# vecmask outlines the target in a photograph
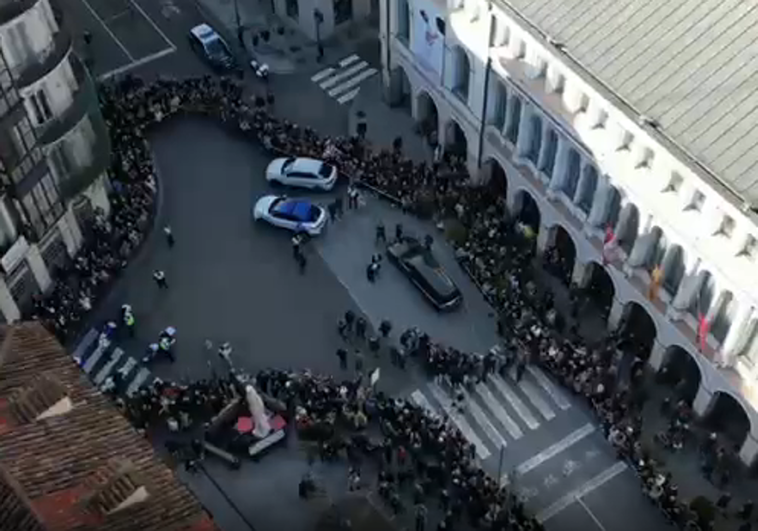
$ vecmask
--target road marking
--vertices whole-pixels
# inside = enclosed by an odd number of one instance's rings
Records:
[[[348,66],[353,63],[359,59],[359,57],[356,53],[352,55],[339,61],[339,65],[343,68]]]
[[[150,372],[147,368],[143,367],[136,376],[134,380],[130,384],[126,391],[127,396],[133,396],[140,388],[150,375]]]
[[[356,74],[368,66],[368,64],[366,61],[362,61],[362,62],[336,75],[325,81],[318,86],[325,90],[333,87],[339,83],[344,79],[346,79]]]
[[[364,70],[356,76],[339,85],[328,92],[329,96],[333,97],[357,85],[366,79],[376,74],[378,70],[374,68],[369,68],[371,69]]]
[[[415,390],[411,395],[411,399],[415,404],[423,409],[428,413],[434,416],[439,416],[438,410],[429,402],[424,394],[419,390]]]
[[[89,3],[88,0],[82,0],[83,5],[87,8],[96,20],[102,25],[105,30],[117,45],[125,54],[130,61],[134,61],[134,58],[125,46],[115,35],[108,26]]]
[[[537,522],[543,523],[561,512],[569,506],[580,499],[603,485],[626,470],[629,467],[623,462],[620,461],[603,471],[582,485],[571,491],[543,510],[536,515]]]
[[[557,455],[594,432],[596,427],[589,423],[571,433],[567,436],[516,467],[516,472],[519,476],[525,474],[536,468],[548,460]]]
[[[134,357],[129,357],[126,361],[126,363],[117,371],[122,375],[125,379],[138,363]]]
[[[518,382],[519,387],[529,400],[546,420],[552,420],[556,415],[552,409],[540,395],[536,387],[529,382],[525,381]]]
[[[360,91],[360,87],[354,89],[339,97],[337,100],[339,104],[343,104],[349,101],[350,101],[356,97]]]
[[[535,430],[540,426],[540,422],[536,418],[516,394],[514,391],[504,379],[498,375],[491,374],[489,378],[498,390],[511,405],[516,412],[530,429]]]
[[[578,498],[576,501],[587,513],[593,521],[600,531],[607,531],[605,527],[599,520],[582,499]]]
[[[87,359],[83,366],[83,369],[86,374],[90,374],[105,352],[111,345],[110,340],[105,342],[100,342],[95,350]]]
[[[98,77],[99,80],[104,81],[138,67],[176,52],[176,48],[168,48],[161,51],[142,58],[103,74]]]
[[[466,400],[466,405],[474,418],[481,427],[490,440],[493,442],[496,448],[502,448],[507,447],[507,442],[495,427],[489,420],[487,416],[480,406],[473,399],[468,392],[464,391],[464,395]]]
[[[317,73],[313,76],[311,77],[311,81],[315,83],[319,82],[323,79],[329,76],[336,71],[334,68],[329,67]]]
[[[558,390],[551,380],[539,368],[529,365],[526,370],[533,376],[539,385],[553,400],[560,409],[564,411],[572,407],[562,392]]]
[[[147,14],[139,4],[133,0],[128,1],[134,6],[153,28],[163,39],[169,46],[175,50],[178,48],[167,36],[150,16],[147,15]]]
[[[502,406],[497,401],[489,389],[484,383],[479,383],[475,389],[477,393],[490,410],[504,427],[512,438],[518,440],[523,436],[523,432],[513,419],[508,414]]]
[[[107,378],[114,367],[121,359],[124,355],[124,351],[120,348],[116,347],[113,352],[110,359],[101,369],[94,378],[94,383],[99,386]]]
[[[90,329],[77,346],[73,354],[74,359],[77,360],[77,363],[81,363],[81,361],[94,342],[98,339],[99,334],[97,330],[93,328],[94,329]]]
[[[109,23],[128,14],[133,13],[129,10],[127,9],[123,11],[104,20],[104,22]]]
[[[464,417],[457,412],[450,399],[440,387],[434,383],[430,383],[428,386],[432,394],[445,412],[461,432],[467,440],[474,444],[478,457],[483,460],[488,458],[491,454],[487,448]]]

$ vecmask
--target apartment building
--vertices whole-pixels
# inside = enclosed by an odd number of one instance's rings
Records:
[[[389,0],[383,3],[380,23],[384,83],[390,103],[408,108],[424,132],[434,132],[442,146],[465,155],[473,178],[501,180],[510,212],[538,231],[538,250],[555,248],[571,266],[571,281],[596,293],[610,328],[631,327],[652,369],[667,367],[693,387],[692,406],[701,417],[722,419],[720,428],[741,445],[740,458],[752,465],[758,454],[758,279],[758,149],[757,75],[752,63],[758,7],[744,0],[674,0],[665,3],[546,0]],[[612,237],[614,252],[609,256],[607,238]]]
[[[0,267],[0,322],[16,321],[32,301],[33,296],[50,289],[51,273],[77,252],[83,241],[81,224],[97,208],[109,212],[106,172],[110,157],[109,136],[100,112],[94,84],[86,68],[73,53],[72,36],[65,26],[62,15],[48,0],[0,0]]]

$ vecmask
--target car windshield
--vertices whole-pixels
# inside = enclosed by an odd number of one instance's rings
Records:
[[[318,206],[313,205],[308,202],[291,199],[279,198],[272,205],[270,211],[279,216],[302,222],[314,222],[319,218],[321,211]]]
[[[292,166],[295,160],[295,158],[288,158],[283,162],[282,167],[282,173],[286,173]]]
[[[210,57],[216,57],[220,58],[227,57],[229,53],[224,42],[218,37],[215,37],[205,42],[204,46],[207,53]]]
[[[408,261],[414,268],[437,293],[442,294],[446,294],[454,290],[455,286],[436,261],[431,256],[417,255]]]
[[[319,175],[322,177],[327,178],[331,176],[332,170],[332,166],[326,163],[322,163],[319,169]]]

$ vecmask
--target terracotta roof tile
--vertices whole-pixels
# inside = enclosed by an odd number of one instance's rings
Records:
[[[19,518],[27,523],[14,528],[18,531],[165,531],[217,531],[216,527],[193,496],[177,479],[171,470],[158,460],[151,446],[86,378],[71,358],[38,323],[24,323],[10,327],[0,327],[0,528],[5,529],[2,519]],[[13,399],[38,382],[41,374],[52,375],[74,405],[72,411],[40,420],[27,416],[19,423],[10,413]],[[105,495],[105,509],[123,502],[136,482],[148,492],[146,498],[118,511],[93,511],[88,502],[103,494],[97,488],[114,488]],[[128,463],[128,480],[116,474],[120,464]]]

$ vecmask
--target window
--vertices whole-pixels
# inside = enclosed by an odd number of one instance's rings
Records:
[[[333,0],[334,18],[334,24],[337,25],[342,24],[349,21],[353,19],[353,7],[352,0]]]
[[[724,215],[715,234],[715,235],[722,236],[728,239],[732,237],[733,233],[734,233],[735,223],[734,219],[729,216]]]
[[[683,178],[677,173],[672,173],[670,180],[662,192],[666,193],[670,193],[674,195],[678,195],[681,189],[683,182]]]
[[[510,120],[506,134],[507,139],[514,145],[518,142],[522,108],[522,103],[520,98],[517,97],[513,99],[513,103]]]
[[[505,46],[509,43],[510,32],[508,26],[496,16],[492,16],[492,19],[490,35],[490,47],[500,47]]]
[[[593,125],[593,129],[603,129],[607,126],[608,114],[606,110],[599,109],[596,113]]]
[[[42,125],[53,117],[45,90],[41,89],[31,95],[30,100],[35,121],[37,125]]]
[[[73,164],[68,153],[64,148],[62,144],[57,144],[50,152],[50,162],[60,182],[62,182],[66,180],[73,169]]]
[[[14,64],[20,65],[25,63],[34,56],[34,52],[25,22],[22,21],[10,27],[8,33],[9,39],[7,40],[12,57],[15,59]]]
[[[565,77],[561,74],[554,74],[554,85],[553,89],[556,94],[563,94],[565,89]]]
[[[703,206],[705,201],[705,196],[701,191],[695,190],[689,203],[685,210],[698,212],[702,211]]]
[[[631,133],[621,128],[619,138],[619,143],[617,151],[622,151],[629,150],[632,143],[634,139],[634,135]]]
[[[643,148],[640,153],[638,163],[637,161],[636,168],[639,169],[651,169],[654,158],[654,152],[649,148]]]
[[[515,50],[515,57],[519,59],[523,59],[526,55],[527,50],[525,41],[521,40],[516,43]]]
[[[295,20],[299,20],[299,0],[286,0],[286,13],[288,17]]]
[[[494,90],[495,92],[495,103],[493,111],[492,122],[491,122],[498,130],[502,130],[504,128],[506,120],[507,104],[507,91],[504,85],[500,82],[496,82]]]
[[[758,254],[758,241],[753,235],[748,235],[745,240],[745,242],[740,253],[739,254],[749,259],[755,259]]]

